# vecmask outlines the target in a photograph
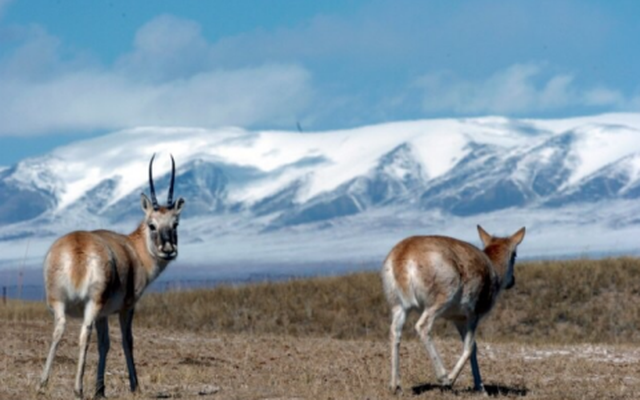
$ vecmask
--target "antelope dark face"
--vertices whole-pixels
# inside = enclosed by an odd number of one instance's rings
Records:
[[[174,203],[172,199],[175,177],[175,162],[171,155],[172,165],[171,180],[168,195],[167,205],[163,206],[159,205],[156,197],[152,174],[152,166],[155,155],[154,153],[149,165],[149,180],[151,200],[143,192],[141,195],[141,205],[145,215],[144,222],[148,236],[149,251],[156,257],[166,261],[174,260],[178,254],[178,235],[177,231],[179,223],[179,217],[186,201],[181,197]]]
[[[515,250],[511,255],[509,262],[508,271],[511,271],[511,279],[504,288],[508,290],[512,288],[515,286],[515,272],[514,274],[515,269],[514,269],[517,256],[517,254]]]
[[[481,239],[485,247],[484,250],[493,260],[500,260],[498,263],[504,265],[502,273],[502,288],[507,290],[515,287],[515,277],[514,270],[517,254],[517,246],[523,241],[525,234],[525,229],[524,227],[510,237],[502,238],[494,237],[488,234],[482,227],[478,226],[478,231]]]

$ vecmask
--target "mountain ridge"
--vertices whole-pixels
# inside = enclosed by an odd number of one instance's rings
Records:
[[[0,170],[0,251],[16,241],[34,240],[39,256],[54,236],[78,228],[132,226],[139,217],[139,193],[147,190],[148,159],[157,152],[154,174],[160,200],[165,196],[170,166],[168,153],[172,153],[177,161],[176,195],[187,198],[184,220],[186,243],[192,247],[224,237],[251,237],[263,244],[256,256],[267,253],[275,260],[275,250],[298,239],[336,241],[342,230],[366,235],[367,231],[385,243],[397,239],[396,233],[385,235],[384,221],[395,226],[386,214],[401,211],[411,216],[399,225],[397,236],[413,230],[424,215],[438,216],[435,222],[425,222],[425,231],[439,227],[455,235],[472,222],[516,213],[525,226],[527,213],[532,216],[534,236],[536,224],[561,230],[582,222],[565,220],[571,210],[604,208],[603,219],[590,223],[607,233],[607,221],[636,230],[637,219],[630,213],[626,218],[616,210],[605,211],[619,203],[636,212],[633,202],[640,197],[640,114],[607,114],[596,116],[554,120],[513,119],[494,117],[397,122],[345,130],[313,133],[299,133],[276,131],[249,131],[238,128],[136,128],[73,143]],[[358,251],[335,255],[339,260],[365,254],[366,246],[361,245]],[[306,249],[292,245],[294,253],[304,259]],[[15,251],[1,258],[15,259]],[[510,226],[513,218],[504,219]],[[445,220],[453,221],[447,228]]]

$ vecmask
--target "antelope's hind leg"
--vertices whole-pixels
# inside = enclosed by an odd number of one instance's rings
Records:
[[[83,398],[83,379],[86,361],[86,356],[90,340],[93,324],[98,313],[98,308],[96,302],[90,299],[85,306],[79,341],[79,351],[78,364],[75,381],[74,392],[77,398]]]
[[[423,343],[432,362],[435,370],[437,379],[442,385],[449,386],[452,384],[441,359],[434,345],[431,333],[435,320],[444,310],[445,306],[439,304],[424,310],[415,327],[416,330]]]
[[[390,330],[391,358],[391,375],[390,388],[393,393],[398,393],[401,389],[399,369],[399,350],[402,331],[405,322],[407,311],[400,305],[395,305],[392,310],[392,320]]]
[[[56,302],[51,304],[51,308],[54,314],[54,329],[50,349],[45,364],[44,368],[38,387],[38,391],[42,392],[47,385],[53,361],[59,343],[64,333],[66,321],[64,302]]]

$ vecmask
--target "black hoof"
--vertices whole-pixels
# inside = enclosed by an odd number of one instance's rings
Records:
[[[93,397],[95,399],[101,399],[106,398],[105,394],[105,390],[104,386],[102,387],[97,389]]]

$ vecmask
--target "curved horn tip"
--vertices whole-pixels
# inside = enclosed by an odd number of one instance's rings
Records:
[[[153,179],[152,168],[153,162],[156,154],[154,153],[151,158],[149,165],[149,177],[150,195],[152,204],[154,209],[157,210],[159,207],[157,200]]]
[[[168,194],[168,198],[167,205],[170,209],[174,207],[173,200],[173,196],[175,180],[175,162],[172,154],[170,154],[171,158],[171,173],[170,184]]]

